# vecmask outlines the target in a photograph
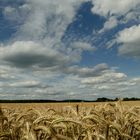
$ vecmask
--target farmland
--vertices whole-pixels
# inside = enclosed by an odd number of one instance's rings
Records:
[[[95,106],[98,105],[103,105],[107,103],[105,102],[65,102],[59,103],[60,102],[56,103],[0,103],[0,106],[4,108],[10,108],[8,109],[12,108],[16,109],[19,108],[21,109],[34,108],[41,110],[41,108],[50,108],[54,109],[58,111],[68,106],[76,107],[74,106],[78,105],[81,108],[86,107],[90,108]],[[140,101],[123,101],[122,104],[130,107],[136,106],[140,106]]]
[[[83,103],[85,102],[77,103],[36,103],[21,103],[16,104],[12,103],[1,104],[0,119],[0,140],[140,140],[140,101],[131,101],[127,102],[120,101],[116,102],[94,103]]]

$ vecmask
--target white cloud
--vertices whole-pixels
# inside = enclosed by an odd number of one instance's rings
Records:
[[[140,9],[140,1],[138,0],[105,0],[103,3],[103,0],[92,0],[92,2],[93,6],[91,10],[93,14],[97,14],[104,17],[106,20],[103,27],[99,31],[98,33],[102,33],[107,31],[119,25],[126,24],[130,22],[131,21],[135,22],[139,22],[140,16],[139,17]]]
[[[91,44],[84,42],[80,41],[82,42],[78,41],[80,42],[74,42],[71,44],[71,48],[76,49],[83,51],[84,50],[91,51],[95,51],[97,49],[95,47],[91,46]]]
[[[9,84],[9,87],[15,87],[18,88],[16,87],[29,88],[37,87],[41,84],[39,83],[41,82],[33,80],[30,80],[26,81],[22,81],[14,82]]]
[[[104,63],[100,64],[99,64],[93,67],[83,67],[83,68],[79,66],[74,65],[76,66],[72,66],[64,68],[63,67],[63,72],[67,74],[79,75],[77,76],[82,77],[95,77],[101,75],[107,70],[109,69],[108,65]]]
[[[12,36],[11,43],[7,42],[8,45],[0,45],[0,99],[45,99],[43,98],[51,99],[66,99],[70,98],[77,99],[75,98],[86,99],[94,99],[105,96],[107,97],[126,96],[130,96],[134,95],[138,95],[140,84],[139,78],[133,78],[129,79],[125,73],[116,72],[116,69],[111,69],[106,63],[99,64],[93,67],[82,67],[78,65],[82,57],[82,51],[95,51],[95,47],[90,44],[83,41],[76,41],[65,46],[61,40],[69,24],[72,23],[78,9],[81,4],[87,0],[25,0],[25,4],[15,7],[9,6],[4,9],[3,13],[6,18],[12,21],[20,22],[20,28],[17,28],[17,33]],[[135,10],[139,3],[139,1],[133,0],[115,1],[111,0],[107,0],[104,2],[101,0],[92,0],[94,7],[92,8],[92,12],[98,14],[107,18],[103,28],[104,31],[114,28],[118,23],[117,17],[121,15],[127,15],[125,19],[127,21],[132,19],[129,11],[133,12],[132,15],[137,16]],[[118,43],[123,43],[118,52],[122,54],[121,48],[125,46],[128,50],[128,45],[133,44],[133,55],[137,47],[137,52],[139,51],[138,42],[139,40],[137,27],[133,27],[132,31],[128,29],[121,31],[117,39]],[[127,36],[129,33],[131,36]],[[124,39],[123,36],[126,36]]]
[[[18,70],[16,68],[12,68],[8,66],[0,65],[0,81],[4,81],[2,82],[6,81],[15,80],[17,76],[16,73],[17,75]]]
[[[17,7],[12,6],[14,7],[10,6],[6,6],[3,10],[3,14],[6,19],[12,21],[14,21],[14,24],[22,22],[25,18],[26,20],[27,14],[28,14],[30,10],[30,6],[27,4],[22,5]]]
[[[47,60],[43,60],[51,64],[60,61],[64,62],[65,60],[63,59],[68,59],[73,62],[79,62],[81,59],[81,55],[83,51],[87,50],[91,51],[96,49],[90,45],[90,44],[82,42],[75,44],[79,49],[69,48],[73,50],[69,53],[69,49],[65,46],[61,40],[63,36],[65,31],[70,23],[72,22],[79,7],[82,3],[87,1],[89,0],[57,0],[59,1],[54,0],[50,1],[51,0],[39,0],[41,1],[35,0],[25,0],[25,3],[16,7],[9,6],[4,9],[4,13],[5,17],[9,18],[14,19],[14,15],[18,15],[15,17],[16,21],[21,20],[22,15],[26,16],[25,17],[22,24],[21,25],[17,30],[16,34],[14,35],[12,39],[13,45],[7,45],[7,47],[1,48],[1,52],[3,53],[4,52],[3,56],[2,54],[4,60],[11,63],[12,64],[20,66],[20,63],[22,67],[27,66],[33,65],[36,63],[40,64],[37,62],[42,60],[44,56]],[[43,47],[38,46],[34,44],[32,46],[34,45],[36,47],[29,47],[29,41],[36,42],[38,43],[36,44],[41,44]],[[26,46],[22,47],[13,47],[19,45],[20,41],[20,46],[22,44],[26,45],[27,42],[27,48]],[[35,58],[34,61],[32,57],[27,63],[27,60],[30,56]],[[43,61],[41,65],[45,65]],[[8,50],[8,47],[11,52],[11,54]],[[55,53],[51,56],[51,53]],[[28,51],[28,48],[30,52],[26,52]],[[53,57],[52,59],[48,57]],[[57,60],[52,60],[54,58]],[[50,60],[51,59],[52,61],[51,63]],[[25,52],[22,51],[27,51]],[[64,52],[62,53],[59,52]],[[40,57],[39,55],[40,52]],[[65,56],[63,55],[66,54]],[[57,64],[52,64],[55,65]]]
[[[91,52],[96,51],[96,48],[89,43],[88,43],[81,41],[74,41],[76,42],[72,42],[68,47],[66,51],[69,56],[71,57],[71,61],[76,62],[80,62],[80,59],[81,61],[83,51],[87,51]]]
[[[15,11],[15,8],[8,6],[9,7],[5,7],[4,11],[3,11],[5,15],[6,16],[7,16]]]
[[[102,16],[106,16],[115,14],[116,15],[123,15],[130,11],[131,10],[135,9],[140,3],[140,1],[138,0],[105,0],[103,3],[103,0],[92,0],[94,7],[92,8],[92,12],[98,14]]]
[[[1,99],[8,99],[6,98],[13,99],[45,99],[43,98],[52,99],[60,99],[58,100],[67,99],[79,99],[77,98],[92,100],[103,96],[111,98],[118,97],[130,97],[138,95],[137,91],[139,91],[140,83],[140,79],[139,77],[135,78],[130,78],[130,79],[123,73],[117,72],[108,68],[97,74],[87,75],[85,74],[91,71],[93,69],[81,68],[81,70],[78,66],[78,70],[76,74],[71,74],[74,72],[69,72],[69,74],[68,74],[57,72],[50,71],[45,68],[46,69],[40,69],[37,71],[33,71],[33,69],[27,69],[27,72],[23,69],[15,71],[15,73],[10,70],[12,70],[10,67],[9,71],[9,75],[16,75],[16,79],[8,80],[4,82],[4,81],[0,79],[0,95]],[[103,64],[99,65],[101,66],[98,65],[93,68],[95,70],[103,68]],[[5,67],[5,71],[7,69],[7,74],[8,72],[8,68],[6,68]],[[132,94],[133,91],[133,96]],[[4,66],[3,69],[4,70]]]
[[[106,72],[103,74],[103,75],[95,77],[86,78],[81,81],[81,83],[88,84],[96,84],[107,83],[105,82],[110,83],[116,83],[116,82],[124,80],[124,79],[128,76],[123,73],[111,72],[110,70]]]
[[[134,26],[133,26],[129,28],[127,28],[119,32],[119,33],[116,40],[117,40],[117,42],[122,44],[119,48],[119,54],[122,55],[130,56],[135,57],[140,57],[140,25],[136,25]]]
[[[99,31],[100,33],[105,31],[108,30],[109,30],[117,26],[118,24],[118,19],[117,21],[116,17],[113,16],[111,17],[104,23],[104,27]]]
[[[134,21],[139,21],[140,19],[140,13],[139,15],[140,11],[140,5],[139,8],[136,9],[127,13],[122,22],[122,23],[126,23],[133,20]]]
[[[23,39],[27,39],[42,40],[40,41],[44,40],[45,43],[48,43],[48,37],[50,41],[50,37],[52,40],[52,42],[50,43],[52,46],[57,43],[60,42],[63,35],[68,25],[72,22],[77,10],[82,3],[87,0],[50,0],[52,1],[48,0],[26,0],[26,4],[30,7],[30,11],[24,23],[20,28],[20,29],[17,34],[17,38]]]

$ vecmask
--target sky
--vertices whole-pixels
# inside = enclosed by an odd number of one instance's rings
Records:
[[[94,100],[101,97],[114,98],[135,97],[140,98],[140,0],[56,0],[0,0],[0,99],[16,100],[27,99],[37,99],[60,100],[71,99]]]

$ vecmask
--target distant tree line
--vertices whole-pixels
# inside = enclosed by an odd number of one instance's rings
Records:
[[[64,102],[105,102],[114,101],[118,101],[119,99],[120,98],[111,99],[104,97],[100,98],[96,98],[98,99],[92,101],[90,100],[91,101],[87,100],[58,100],[60,101],[54,100],[0,100],[0,103],[49,103]],[[134,97],[130,98],[127,97],[120,100],[127,101],[140,101],[140,98],[138,98]]]
[[[121,99],[121,100],[126,101],[140,101],[140,98],[136,98],[134,97],[130,98],[126,97],[127,98],[121,98],[123,99],[119,98],[111,99],[103,97],[104,98],[96,98],[98,99],[94,102],[104,102],[113,101],[117,101]]]

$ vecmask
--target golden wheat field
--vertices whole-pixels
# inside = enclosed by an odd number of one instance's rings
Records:
[[[34,104],[36,103],[20,104],[21,103],[16,104],[10,103],[12,104],[0,104],[1,107],[0,112],[0,140],[140,140],[140,101],[130,102],[116,101],[118,102],[98,103],[40,103]]]

